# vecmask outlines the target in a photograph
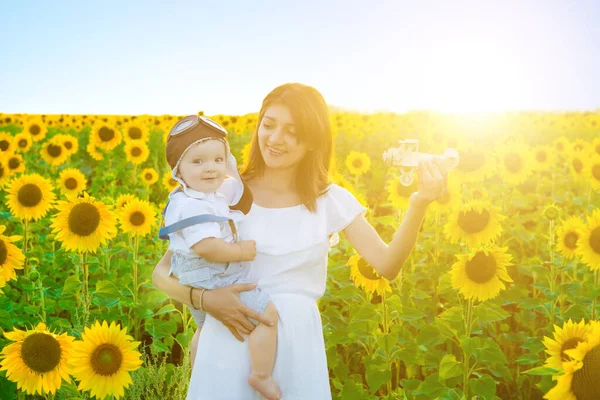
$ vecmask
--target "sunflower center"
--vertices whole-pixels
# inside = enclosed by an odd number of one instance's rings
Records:
[[[364,278],[371,280],[379,280],[380,278],[375,273],[374,268],[369,265],[368,264],[363,258],[360,258],[357,264],[358,268],[359,271]]]
[[[133,147],[131,151],[132,156],[137,157],[141,155],[142,151],[140,148],[136,147]]]
[[[42,192],[40,188],[35,184],[29,183],[20,188],[17,195],[19,203],[26,207],[34,207],[39,204],[42,199]]]
[[[523,165],[522,158],[517,154],[513,153],[509,153],[504,156],[504,164],[507,170],[512,173],[518,173],[522,168],[522,163]]]
[[[577,345],[582,339],[578,337],[574,337],[569,339],[564,342],[561,348],[561,360],[564,361],[568,361],[572,359],[566,354],[565,353],[566,350],[574,349]]]
[[[556,220],[554,219],[558,218],[558,211],[557,209],[553,207],[548,207],[550,208],[546,209],[545,214],[544,214],[546,218],[550,220]]]
[[[418,185],[415,181],[409,186],[405,186],[398,182],[396,188],[397,195],[401,197],[410,197],[417,189]]]
[[[72,190],[76,189],[78,185],[77,186],[77,181],[75,178],[69,177],[69,178],[65,180],[64,185],[67,189]]]
[[[63,144],[65,148],[69,150],[73,147],[73,143],[69,141],[65,141]]]
[[[149,181],[150,180],[152,179],[152,174],[150,173],[146,173],[145,175],[145,179]]]
[[[25,338],[21,347],[21,356],[25,365],[26,365],[32,370],[38,373],[46,373],[56,368],[61,359],[61,350],[59,342],[53,336],[43,333],[33,333]]]
[[[40,134],[41,130],[40,126],[36,124],[35,124],[29,127],[29,133],[34,136]]]
[[[358,168],[362,167],[362,163],[363,164],[361,159],[357,159],[353,160],[353,164],[352,162],[353,167]]]
[[[477,212],[473,210],[470,210],[466,212],[460,212],[458,218],[457,222],[460,228],[465,232],[471,234],[477,233],[482,231],[488,224],[490,220],[490,216],[489,212],[485,209],[483,209],[482,212]]]
[[[25,148],[27,146],[28,142],[26,139],[20,139],[18,143],[18,146],[21,148]]]
[[[9,169],[17,169],[20,165],[20,161],[18,158],[14,157],[10,159],[8,165]]]
[[[566,247],[572,250],[576,249],[577,247],[577,241],[579,237],[579,235],[575,232],[572,231],[567,233],[564,237],[563,242]]]
[[[596,347],[588,352],[583,359],[583,367],[574,373],[571,386],[571,390],[578,400],[592,400],[597,399],[598,393],[600,393],[600,347]]]
[[[536,159],[537,161],[542,163],[546,161],[547,157],[547,153],[545,151],[541,151],[536,153]]]
[[[130,138],[135,139],[140,139],[142,136],[142,130],[137,127],[131,127],[128,132]]]
[[[59,145],[49,144],[47,148],[48,154],[53,157],[55,157],[55,158],[60,156],[62,151],[62,147]]]
[[[130,215],[130,222],[135,226],[142,226],[145,221],[145,217],[143,213],[138,211],[135,212]]]
[[[4,168],[0,163],[0,178],[3,178],[5,174]]]
[[[580,173],[583,167],[583,163],[582,162],[579,158],[576,158],[572,160],[572,165],[575,171],[575,172]]]
[[[105,376],[110,376],[116,373],[120,369],[122,362],[122,354],[118,347],[112,344],[105,343],[98,346],[94,351],[91,357],[91,365],[93,369],[97,374]]]
[[[591,247],[596,254],[600,254],[600,227],[596,227],[598,228],[593,229],[590,235],[589,239],[589,243]]]
[[[592,168],[592,174],[595,180],[600,181],[600,164],[595,164]]]
[[[76,205],[75,205],[69,214],[68,223],[70,231],[79,236],[87,236],[94,233],[100,222],[100,214],[97,208],[93,204],[87,203],[81,203]]]
[[[6,245],[4,241],[0,239],[0,266],[2,266],[5,262],[8,256],[8,250]]]
[[[477,170],[483,166],[485,162],[485,157],[484,153],[475,151],[469,151],[462,153],[461,151],[459,163],[456,168],[462,171],[467,172],[473,172]]]
[[[7,150],[9,146],[9,142],[6,140],[0,140],[0,151],[5,151]]]
[[[113,139],[115,135],[113,130],[107,127],[103,126],[99,131],[99,137],[100,137],[102,141],[107,142]]]
[[[481,284],[483,284],[488,282],[495,276],[497,268],[497,264],[495,259],[492,254],[488,255],[481,251],[478,251],[473,258],[466,263],[466,273],[471,281]]]

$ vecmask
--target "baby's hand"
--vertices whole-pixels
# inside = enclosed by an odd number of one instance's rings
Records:
[[[241,257],[240,261],[251,261],[255,258],[256,254],[256,241],[254,240],[245,240],[243,241],[237,242],[241,249]]]

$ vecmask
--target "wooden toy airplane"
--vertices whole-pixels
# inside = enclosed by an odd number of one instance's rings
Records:
[[[401,172],[400,183],[405,186],[410,186],[414,181],[414,176],[413,172],[417,167],[420,160],[435,159],[440,159],[446,167],[448,171],[456,167],[459,162],[459,154],[455,149],[449,148],[445,150],[443,156],[424,153],[420,153],[418,150],[419,143],[417,139],[399,140],[400,146],[396,148],[391,148],[383,153],[383,160],[387,165],[400,167]]]

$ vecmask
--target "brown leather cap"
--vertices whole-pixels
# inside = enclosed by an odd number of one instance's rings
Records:
[[[173,126],[167,139],[166,148],[166,157],[169,165],[173,170],[185,150],[193,143],[199,140],[207,138],[216,138],[227,142],[227,131],[215,122],[205,117],[199,117],[195,115],[191,115],[180,120]]]

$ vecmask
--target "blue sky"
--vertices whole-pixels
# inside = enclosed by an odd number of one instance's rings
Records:
[[[257,111],[265,95],[279,84],[294,81],[316,86],[329,104],[365,112],[384,110],[401,112],[418,109],[449,111],[558,110],[592,110],[600,107],[600,1],[535,0],[527,1],[293,1],[102,1],[12,2],[1,0],[0,112],[127,114],[185,114],[203,110],[208,114],[241,114]]]

